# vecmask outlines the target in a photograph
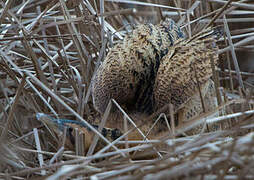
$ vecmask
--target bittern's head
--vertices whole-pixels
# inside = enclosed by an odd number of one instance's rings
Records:
[[[184,38],[184,34],[181,29],[175,22],[175,21],[169,18],[166,18],[166,19],[160,22],[160,24],[163,28],[164,26],[164,30],[171,33],[174,32],[173,36],[174,35],[177,36],[173,38],[176,39]]]

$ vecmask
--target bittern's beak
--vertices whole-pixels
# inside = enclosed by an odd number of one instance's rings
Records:
[[[82,122],[74,120],[64,119],[57,119],[43,113],[36,113],[36,118],[40,121],[48,128],[50,133],[53,135],[53,132],[59,135],[63,134],[63,133],[66,128],[66,136],[68,139],[68,141],[66,141],[71,143],[73,147],[78,147],[76,146],[77,136],[79,134],[83,134],[84,136],[82,144],[83,144],[85,150],[88,150],[93,140],[94,135],[95,135],[93,131]],[[122,134],[118,129],[102,128],[102,135],[109,140],[112,141],[116,139],[122,135]],[[97,144],[102,147],[104,143],[101,141]],[[99,129],[98,125],[92,125],[95,129]]]

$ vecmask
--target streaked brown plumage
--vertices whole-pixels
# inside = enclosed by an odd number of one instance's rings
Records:
[[[99,112],[103,113],[105,110],[108,103],[111,98],[115,99],[119,104],[125,106],[129,110],[134,109],[140,112],[152,112],[152,98],[153,86],[160,63],[161,58],[170,51],[171,46],[176,42],[176,40],[183,37],[183,35],[179,27],[170,19],[168,19],[155,26],[151,24],[146,24],[140,25],[134,30],[132,34],[124,38],[123,42],[116,45],[111,49],[107,56],[98,69],[95,77],[93,81],[93,99],[94,105]]]
[[[211,58],[217,65],[218,59],[218,53],[217,55],[218,48],[215,43],[215,38],[206,38],[204,39],[195,39],[190,42],[184,40],[180,42],[174,46],[174,51],[171,55],[167,55],[162,58],[160,66],[156,77],[154,89],[155,108],[163,107],[166,104],[170,103],[174,105],[175,109],[176,109],[181,105],[185,103],[193,97],[200,98],[199,96],[194,96],[195,94],[199,94],[198,85],[202,91],[206,85],[207,87],[207,82],[212,84],[211,75],[212,77]],[[203,94],[204,97],[207,94]]]
[[[100,66],[95,77],[93,84],[93,96],[94,104],[98,111],[103,113],[110,99],[113,98],[129,113],[137,112],[146,114],[150,114],[156,111],[165,105],[170,103],[174,105],[174,109],[178,109],[178,121],[182,122],[200,115],[204,109],[201,102],[199,87],[203,98],[206,110],[211,110],[217,106],[217,101],[215,98],[215,90],[213,81],[211,79],[212,74],[211,59],[217,64],[218,60],[217,47],[215,42],[215,38],[221,35],[219,29],[206,29],[199,35],[191,39],[183,39],[182,33],[175,23],[171,20],[167,20],[155,26],[150,24],[139,25],[133,32],[133,33],[125,38],[122,43],[117,44],[109,53],[104,61]],[[122,129],[124,123],[118,118],[113,118],[108,123],[109,127]],[[153,122],[146,122],[136,117],[136,124],[142,123],[149,127]],[[167,130],[165,123],[158,132]],[[169,24],[171,27],[166,29]],[[144,129],[150,129],[145,127]]]

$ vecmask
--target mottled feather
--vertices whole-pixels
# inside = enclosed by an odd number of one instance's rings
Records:
[[[160,59],[170,51],[170,47],[174,45],[176,39],[182,38],[183,34],[180,29],[173,20],[168,19],[155,26],[156,25],[148,24],[139,25],[130,35],[126,36],[122,42],[114,46],[110,51],[107,56],[98,69],[95,77],[93,80],[93,89],[92,87],[94,105],[97,110],[102,113],[104,112],[110,99],[114,99],[121,105],[125,106],[129,110],[134,109],[140,112],[152,112],[153,107],[152,96],[154,83],[158,69],[160,65]]]
[[[183,41],[173,47],[175,50],[173,55],[167,56],[167,55],[162,58],[155,82],[154,93],[154,98],[156,108],[162,107],[166,104],[170,103],[173,104],[176,109],[182,104],[184,103],[196,93],[198,92],[198,85],[202,89],[204,85],[212,76],[211,59],[213,59],[217,65],[218,60],[218,56],[217,52],[218,48],[215,44],[215,40],[212,38],[205,38],[207,39],[196,40],[189,42]]]

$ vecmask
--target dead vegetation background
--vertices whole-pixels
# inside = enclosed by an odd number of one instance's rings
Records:
[[[215,0],[179,0],[165,1],[152,0],[142,1],[120,0],[67,0],[33,0],[23,1],[5,0],[0,2],[0,174],[0,178],[9,179],[45,178],[52,179],[66,179],[70,178],[83,179],[89,178],[94,179],[187,179],[191,178],[200,179],[254,179],[254,135],[252,131],[254,123],[253,93],[254,81],[254,17],[254,3],[250,0],[231,1]],[[75,152],[70,152],[57,137],[53,134],[40,122],[35,117],[36,113],[45,113],[57,118],[70,118],[90,122],[94,112],[91,97],[90,86],[91,80],[99,63],[106,56],[108,49],[123,38],[125,34],[130,32],[136,24],[146,22],[157,23],[165,17],[173,18],[182,28],[189,37],[197,33],[208,24],[215,26],[220,25],[224,26],[225,36],[219,40],[220,50],[220,66],[216,70],[216,82],[224,100],[217,109],[224,109],[224,113],[218,117],[206,119],[208,123],[220,123],[221,127],[220,131],[199,134],[195,136],[190,136],[175,138],[173,133],[165,139],[143,142],[139,142],[138,146],[110,152],[105,151],[110,147],[85,157],[78,149],[82,144],[78,144]],[[151,160],[131,160],[128,153],[138,150],[144,155],[153,153],[154,146],[160,152],[160,156]],[[204,122],[202,117],[194,120],[190,126],[177,128],[172,132],[181,133]]]

